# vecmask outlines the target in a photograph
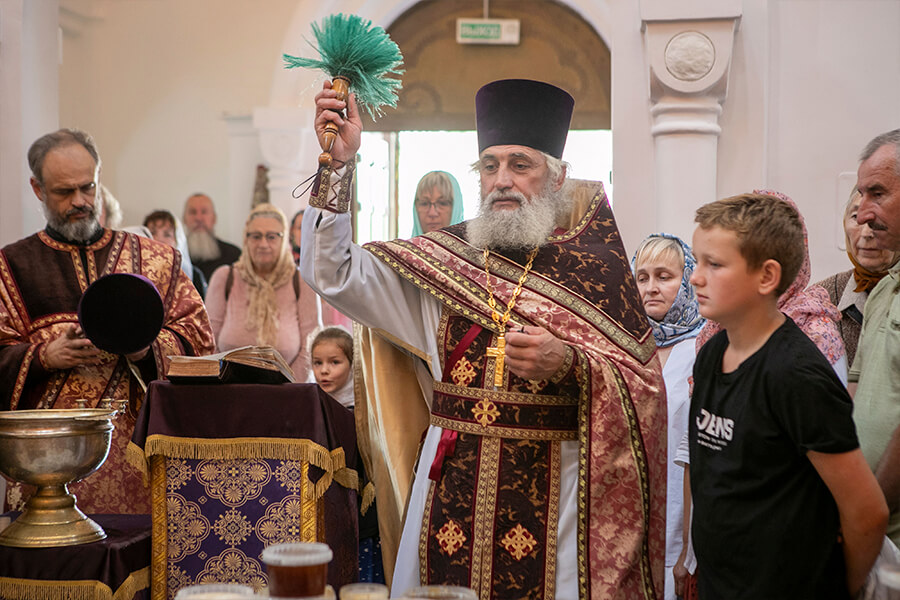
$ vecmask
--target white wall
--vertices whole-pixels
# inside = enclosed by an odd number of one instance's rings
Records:
[[[303,37],[310,37],[309,23],[335,11],[356,12],[386,27],[416,0],[265,0],[61,0],[69,13],[59,76],[59,124],[86,128],[95,135],[104,158],[103,179],[123,203],[127,222],[137,222],[150,208],[167,208],[179,214],[185,197],[196,189],[209,192],[220,207],[220,232],[236,242],[243,222],[259,152],[242,124],[240,139],[229,138],[228,131],[255,111],[271,108],[291,116],[302,158],[296,172],[314,170],[315,143],[306,122],[319,78],[314,74],[282,69],[280,53],[308,52]],[[794,197],[807,218],[815,279],[849,266],[837,244],[838,208],[847,191],[837,188],[840,173],[855,171],[857,154],[866,141],[879,132],[900,126],[900,2],[891,0],[744,0],[741,22],[735,38],[728,93],[719,122],[717,194],[725,196],[759,187],[776,188]],[[589,21],[612,49],[614,177],[618,220],[628,249],[656,227],[656,190],[647,65],[639,1],[562,0]],[[3,216],[34,209],[9,194],[9,176],[1,178]],[[6,128],[12,86],[23,84],[7,79],[0,81],[0,126]],[[7,165],[11,145],[3,135],[0,147],[0,169]],[[690,4],[696,16],[717,0],[693,0]],[[686,197],[679,209],[692,212],[699,202]],[[9,57],[8,32],[4,34],[0,60]],[[0,232],[8,243],[11,229],[4,217]],[[21,6],[23,0],[0,0],[0,7]],[[278,201],[288,210],[296,201],[289,197]],[[9,22],[0,14],[0,34]]]
[[[768,58],[770,83],[767,101],[769,114],[766,165],[770,185],[796,198],[807,221],[813,266],[813,282],[851,266],[843,251],[838,249],[836,241],[841,209],[849,193],[849,187],[838,189],[838,177],[843,172],[855,173],[861,148],[875,135],[900,126],[900,2],[880,0],[783,0],[769,3],[771,51]]]
[[[22,237],[22,233],[34,231],[43,226],[43,219],[39,203],[31,191],[26,156],[27,148],[36,137],[57,127],[59,98],[56,71],[58,60],[58,3],[54,0],[31,2],[24,0],[0,0],[0,216],[0,245],[4,245]]]
[[[285,26],[293,13],[296,0],[146,0],[87,0],[65,3],[90,17],[77,32],[64,35],[64,58],[60,73],[60,124],[83,128],[95,135],[103,160],[102,179],[124,207],[125,224],[137,224],[151,209],[166,208],[181,217],[184,200],[195,191],[207,192],[217,205],[219,235],[238,244],[250,201],[259,153],[241,152],[248,162],[232,173],[228,126],[242,115],[248,118],[254,106],[267,104],[274,64],[280,60],[280,46]]]

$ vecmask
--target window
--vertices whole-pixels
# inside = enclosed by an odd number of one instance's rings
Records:
[[[360,243],[376,240],[410,237],[412,231],[414,194],[419,179],[426,173],[433,170],[449,171],[459,182],[463,198],[465,219],[470,219],[477,215],[480,192],[478,175],[471,170],[471,165],[477,158],[477,137],[475,131],[402,131],[397,133],[377,132],[363,132],[357,175],[358,212],[356,216],[356,240]],[[612,138],[610,130],[576,130],[569,133],[563,158],[571,165],[570,177],[580,179],[601,180],[611,200]]]

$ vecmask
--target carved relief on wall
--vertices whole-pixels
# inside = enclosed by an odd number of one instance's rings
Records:
[[[610,54],[608,48],[593,28],[571,9],[550,0],[491,0],[490,18],[516,18],[521,20],[520,44],[516,46],[462,45],[456,43],[456,21],[457,17],[478,18],[482,17],[482,3],[471,0],[426,0],[414,5],[386,29],[403,52],[406,70],[397,110],[390,109],[374,124],[364,115],[366,130],[470,130],[475,128],[474,94],[479,87],[493,80],[507,78],[528,78],[546,81],[569,91],[576,99],[572,129],[610,129]]]

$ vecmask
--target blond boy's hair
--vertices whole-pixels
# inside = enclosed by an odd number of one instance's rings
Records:
[[[718,227],[735,233],[738,240],[739,251],[750,269],[759,269],[769,258],[781,264],[781,278],[775,291],[776,298],[787,290],[801,268],[805,252],[803,228],[798,211],[785,201],[772,196],[748,193],[723,199],[700,207],[696,212],[695,221],[703,229]]]
[[[636,270],[643,265],[650,263],[669,262],[670,260],[678,264],[683,270],[685,262],[684,250],[678,241],[667,237],[656,236],[646,238],[639,246],[635,254],[634,265]]]

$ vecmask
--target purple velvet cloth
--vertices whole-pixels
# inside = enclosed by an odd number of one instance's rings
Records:
[[[258,587],[265,582],[265,569],[258,557],[265,546],[284,541],[299,541],[299,517],[292,512],[291,502],[297,503],[297,470],[287,461],[265,456],[252,459],[216,460],[166,456],[168,523],[168,569],[169,592],[189,584],[228,580]],[[177,438],[225,439],[232,438],[280,438],[307,439],[330,450],[343,448],[348,468],[358,467],[354,415],[314,384],[261,385],[257,384],[179,385],[156,380],[149,385],[146,401],[139,414],[132,442],[143,448],[147,439],[157,434]],[[357,579],[358,508],[357,493],[334,481],[326,491],[322,503],[325,539],[335,554],[329,568],[329,583],[336,589]],[[315,482],[324,472],[310,465],[310,479]]]
[[[128,576],[150,565],[151,547],[151,524],[149,515],[125,515],[99,514],[89,516],[102,527],[107,534],[107,539],[87,544],[52,548],[17,548],[0,546],[0,577],[50,581],[88,580],[102,582],[115,593]],[[3,584],[0,580],[0,597],[3,596]],[[10,513],[6,516],[16,517],[19,513]]]

